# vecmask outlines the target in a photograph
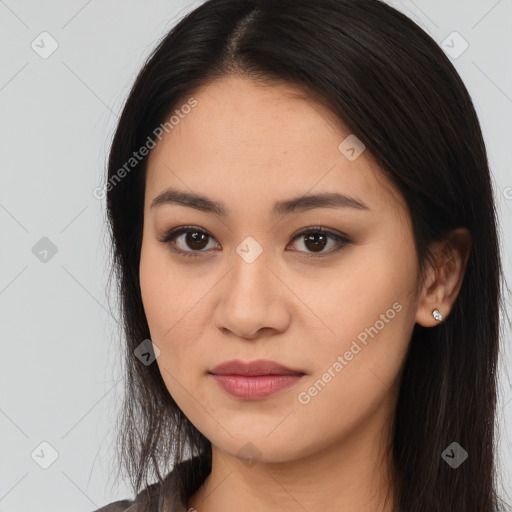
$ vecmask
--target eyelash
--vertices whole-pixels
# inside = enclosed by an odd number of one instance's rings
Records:
[[[199,251],[185,251],[178,249],[171,248],[171,241],[175,238],[182,234],[192,232],[206,235],[211,238],[213,238],[208,232],[195,226],[182,226],[169,231],[163,236],[158,238],[159,242],[167,244],[172,252],[185,257],[197,257],[202,255],[200,254],[207,251],[203,250]],[[319,258],[328,256],[338,252],[343,248],[352,242],[346,237],[335,233],[329,230],[325,230],[322,226],[308,228],[295,235],[291,242],[312,233],[325,235],[333,239],[341,246],[334,250],[324,253],[310,253],[307,257]]]

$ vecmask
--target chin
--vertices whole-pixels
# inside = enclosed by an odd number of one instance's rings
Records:
[[[219,450],[243,462],[249,467],[251,467],[258,463],[268,464],[293,462],[299,458],[306,457],[321,449],[320,439],[317,444],[314,440],[309,444],[304,444],[305,440],[297,434],[287,433],[282,432],[285,435],[272,440],[272,435],[268,437],[266,435],[261,436],[251,435],[250,427],[243,432],[230,438],[227,434],[220,439],[209,438],[214,446]],[[302,445],[297,445],[297,439],[302,439]]]

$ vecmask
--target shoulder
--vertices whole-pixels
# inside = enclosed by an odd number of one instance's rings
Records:
[[[158,510],[159,497],[161,492],[161,483],[156,483],[149,485],[136,495],[135,499],[124,499],[112,502],[92,512],[138,512],[141,510],[149,510],[152,512],[157,512]],[[170,512],[174,512],[172,508]]]
[[[94,511],[95,512],[136,512],[136,502],[132,500],[119,500],[106,505]]]
[[[156,512],[163,510],[170,512],[188,512],[187,502],[189,497],[204,481],[211,469],[211,463],[209,458],[204,459],[197,456],[191,459],[180,462],[166,476],[161,482],[151,484],[137,494],[134,500],[126,499],[112,502],[92,512],[138,512],[142,510]]]

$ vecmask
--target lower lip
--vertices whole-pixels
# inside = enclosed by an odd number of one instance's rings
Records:
[[[268,375],[252,376],[230,375],[221,375],[211,374],[218,384],[227,392],[233,396],[248,400],[253,400],[262,399],[292,386],[298,382],[304,375],[300,374],[286,375]]]

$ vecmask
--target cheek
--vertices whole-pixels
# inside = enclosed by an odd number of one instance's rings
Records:
[[[167,301],[172,300],[170,290],[166,284],[161,262],[158,254],[153,245],[143,240],[140,260],[139,275],[142,300],[146,316],[152,335],[160,331],[163,323],[163,313],[167,305]]]
[[[397,393],[400,373],[405,359],[415,318],[408,305],[409,298],[406,282],[398,283],[386,278],[377,279],[367,275],[368,281],[367,285],[349,283],[345,290],[331,297],[350,299],[349,291],[356,293],[357,300],[338,303],[334,308],[324,309],[326,321],[336,334],[324,339],[314,347],[304,347],[309,351],[312,373],[300,388],[296,390],[295,399],[300,417],[309,419],[312,429],[325,430],[324,423],[328,420],[329,426],[325,436],[332,436],[332,440],[349,433],[378,411],[392,411]]]
[[[166,248],[150,240],[142,243],[141,257],[139,273],[142,300],[148,323],[153,335],[161,339],[172,332],[172,328],[180,318],[185,316],[187,309],[190,310],[194,296],[193,288],[195,281],[188,280],[184,272],[180,271],[180,268],[171,262],[171,256]]]
[[[320,414],[323,407],[329,406],[340,413],[335,421],[345,422],[348,409],[362,414],[376,406],[394,387],[405,357],[414,325],[415,309],[414,291],[417,275],[417,266],[415,252],[412,240],[405,239],[398,250],[393,250],[394,244],[378,243],[346,259],[344,265],[347,270],[337,274],[337,278],[324,287],[315,304],[315,310],[321,312],[320,317],[331,329],[330,335],[323,338],[315,353],[314,373],[308,381],[308,385],[301,387],[302,401],[310,410]]]
[[[364,342],[365,332],[376,324],[379,334],[390,331],[390,336],[394,338],[406,328],[406,332],[412,321],[414,306],[414,292],[417,276],[417,267],[414,247],[409,243],[402,244],[399,250],[394,249],[394,244],[375,243],[348,254],[337,272],[328,279],[323,280],[321,290],[318,289],[319,283],[303,282],[303,286],[310,287],[310,294],[315,296],[312,306],[315,311],[319,312],[319,316],[330,329],[330,334],[327,339],[332,348],[342,348],[360,335],[359,339]],[[302,296],[307,296],[305,289]]]
[[[139,273],[142,300],[152,342],[161,350],[157,362],[166,385],[173,396],[179,391],[179,383],[189,382],[191,376],[198,373],[198,365],[201,360],[201,348],[199,344],[201,333],[204,332],[205,302],[201,300],[208,288],[203,281],[190,276],[190,272],[180,271],[180,267],[170,263],[169,255],[157,245],[143,242]]]

